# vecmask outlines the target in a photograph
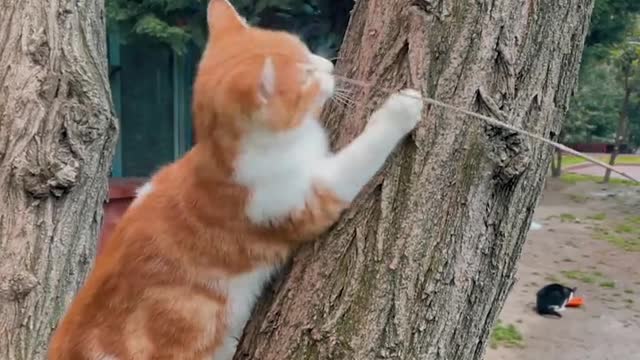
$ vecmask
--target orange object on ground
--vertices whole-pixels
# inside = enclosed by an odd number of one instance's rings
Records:
[[[571,307],[578,307],[584,304],[584,299],[581,297],[574,297],[573,299],[566,304],[566,306]]]

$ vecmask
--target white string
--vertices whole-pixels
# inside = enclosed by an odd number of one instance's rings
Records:
[[[566,152],[579,157],[599,166],[610,170],[636,183],[640,183],[640,181],[626,173],[592,157],[561,144],[545,138],[541,136],[516,127],[493,118],[464,109],[430,98],[426,98],[415,96],[408,94],[401,94],[403,95],[421,100],[425,103],[440,107],[457,112],[482,120],[491,125],[507,129],[540,141]],[[365,87],[371,87],[372,84],[362,81],[352,79],[342,76],[333,74],[335,77],[346,82]],[[384,92],[392,93],[393,91],[385,88],[381,88]]]

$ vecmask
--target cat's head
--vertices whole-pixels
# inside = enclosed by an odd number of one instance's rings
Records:
[[[577,290],[577,287],[572,287],[574,288],[563,286],[563,291],[564,295],[569,301],[574,298],[575,294]]]
[[[260,127],[273,131],[281,131],[296,127],[308,116],[317,115],[326,101],[332,96],[334,90],[333,63],[312,53],[299,38],[286,32],[266,30],[248,25],[227,0],[211,0],[208,7],[209,40],[201,61],[194,91],[198,93],[194,101],[195,111],[206,108],[205,113],[215,113],[215,118],[196,119],[196,132],[206,131],[210,126],[209,122],[232,121],[243,127]]]

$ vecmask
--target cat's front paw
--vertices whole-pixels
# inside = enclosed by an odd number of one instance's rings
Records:
[[[421,95],[418,91],[411,89],[406,89],[396,93],[392,94],[372,117],[369,125],[383,126],[389,130],[399,131],[403,135],[414,129],[421,117],[423,106]]]

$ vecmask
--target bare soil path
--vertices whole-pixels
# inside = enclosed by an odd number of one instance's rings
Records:
[[[607,186],[590,183],[582,183],[570,186],[550,180],[534,217],[536,223],[543,225],[540,230],[531,230],[521,259],[517,275],[518,279],[502,311],[500,318],[503,324],[513,324],[524,339],[521,347],[500,347],[487,350],[486,360],[640,360],[640,187]],[[565,310],[562,319],[541,317],[533,311],[537,289],[553,281],[578,287],[578,295],[585,298],[585,305],[581,308]]]

